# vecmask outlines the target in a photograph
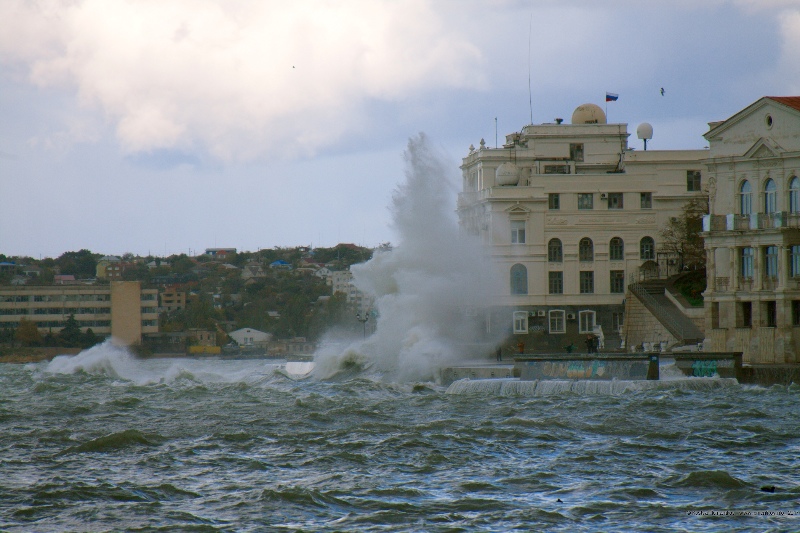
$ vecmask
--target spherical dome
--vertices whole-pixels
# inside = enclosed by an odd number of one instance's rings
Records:
[[[653,127],[648,123],[641,123],[637,128],[637,137],[640,139],[652,139],[653,135]]]
[[[577,107],[573,113],[572,118],[572,124],[606,124],[607,120],[605,114],[601,108],[595,104],[587,103]]]
[[[500,186],[518,185],[520,175],[519,168],[514,163],[508,162],[504,162],[497,168],[496,175],[496,184]]]

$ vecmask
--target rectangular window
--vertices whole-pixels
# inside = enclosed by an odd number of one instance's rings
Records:
[[[624,312],[616,312],[612,314],[612,331],[619,333],[622,333],[623,328],[624,324]]]
[[[767,246],[765,249],[765,274],[766,278],[776,279],[778,275],[778,246]]]
[[[549,281],[549,294],[563,294],[563,272],[559,271],[551,271],[548,273]]]
[[[640,193],[640,209],[652,209],[652,193],[648,192]]]
[[[565,312],[562,310],[550,310],[549,313],[549,333],[565,333]]]
[[[574,161],[580,162],[584,162],[584,145],[581,143],[570,143],[570,159]]]
[[[791,308],[792,310],[792,326],[800,326],[800,300],[793,300]]]
[[[556,165],[545,165],[543,174],[569,174],[570,167],[566,164],[560,164]]]
[[[736,327],[743,328],[748,328],[752,327],[752,302],[737,302]]]
[[[511,244],[523,244],[526,242],[525,237],[525,221],[515,220],[510,221],[511,229]]]
[[[578,196],[578,210],[589,210],[593,209],[593,193],[579,193]]]
[[[790,253],[790,272],[791,277],[800,277],[800,246],[796,245],[791,246]]]
[[[693,171],[689,170],[687,173],[687,192],[697,192],[701,191],[701,171]]]
[[[560,200],[559,193],[548,193],[548,210],[560,210]]]
[[[579,279],[580,294],[590,294],[594,293],[594,271],[580,271],[579,273],[580,281]]]
[[[762,325],[766,327],[776,327],[777,323],[777,308],[776,301],[766,301],[762,303],[762,312],[763,316],[762,321]]]
[[[624,270],[610,270],[610,292],[616,294],[621,294],[625,292],[624,274]]]
[[[608,209],[623,209],[623,193],[608,193]]]
[[[595,324],[595,311],[579,311],[579,333],[593,333]]]
[[[528,311],[515,311],[513,314],[513,326],[515,334],[528,334]]]
[[[740,248],[741,275],[742,279],[753,279],[753,266],[754,268],[753,259],[753,248],[750,247]]]

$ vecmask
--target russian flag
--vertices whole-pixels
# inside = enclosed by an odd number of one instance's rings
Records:
[[[617,101],[618,97],[618,94],[612,93],[607,92],[605,101],[607,102],[612,101]]]

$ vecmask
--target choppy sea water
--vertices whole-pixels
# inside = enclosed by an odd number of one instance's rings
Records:
[[[684,386],[606,392],[563,390],[544,395],[517,395],[489,390],[451,394],[432,383],[385,384],[378,376],[350,371],[325,382],[292,379],[275,364],[254,360],[137,360],[105,346],[75,357],[28,365],[0,365],[0,530],[5,531],[578,531],[800,531],[800,519],[789,515],[800,512],[800,387]]]

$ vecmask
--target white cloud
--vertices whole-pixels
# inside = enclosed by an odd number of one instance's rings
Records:
[[[391,102],[439,88],[477,88],[485,84],[476,65],[482,61],[480,51],[455,29],[449,26],[427,1],[281,2],[202,0],[169,0],[130,2],[119,0],[7,2],[0,4],[0,20],[16,21],[0,32],[0,61],[28,66],[30,81],[42,87],[75,86],[82,105],[98,107],[113,124],[122,147],[130,152],[160,149],[204,149],[223,159],[245,159],[267,154],[313,154],[318,148],[333,145],[365,119],[365,106],[372,100]]]
[[[800,11],[786,12],[781,19],[781,33],[783,37],[783,44],[781,54],[781,75],[784,76],[784,83],[790,87],[793,95],[800,94]]]

